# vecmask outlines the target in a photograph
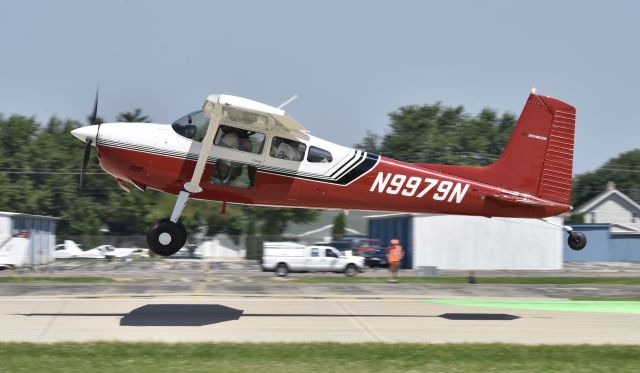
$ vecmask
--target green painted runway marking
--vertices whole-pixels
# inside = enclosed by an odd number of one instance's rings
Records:
[[[582,312],[626,313],[631,313],[640,314],[640,301],[590,301],[568,300],[465,300],[455,300],[423,300],[423,302],[441,304],[465,306],[518,309]]]

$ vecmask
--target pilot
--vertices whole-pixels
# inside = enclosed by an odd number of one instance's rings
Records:
[[[237,133],[233,132],[229,132],[225,134],[224,134],[218,144],[218,145],[229,148],[234,149],[239,149],[239,144],[240,142]]]

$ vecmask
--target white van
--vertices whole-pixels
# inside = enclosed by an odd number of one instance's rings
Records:
[[[356,256],[345,256],[336,249],[332,247],[324,246],[306,246],[292,242],[265,242],[263,246],[262,269],[266,271],[275,271],[277,275],[282,277],[287,276],[289,272],[337,272],[344,273],[348,276],[353,276],[364,270],[364,258]]]

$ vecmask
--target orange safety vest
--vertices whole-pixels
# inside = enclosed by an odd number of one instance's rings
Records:
[[[399,245],[395,245],[388,248],[388,258],[389,262],[397,262],[401,261],[403,254],[403,248]]]

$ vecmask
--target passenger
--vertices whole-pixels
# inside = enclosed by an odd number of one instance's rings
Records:
[[[302,157],[301,157],[299,152],[292,146],[285,141],[279,140],[276,144],[275,140],[270,151],[270,155],[273,157],[287,160],[300,161]]]

